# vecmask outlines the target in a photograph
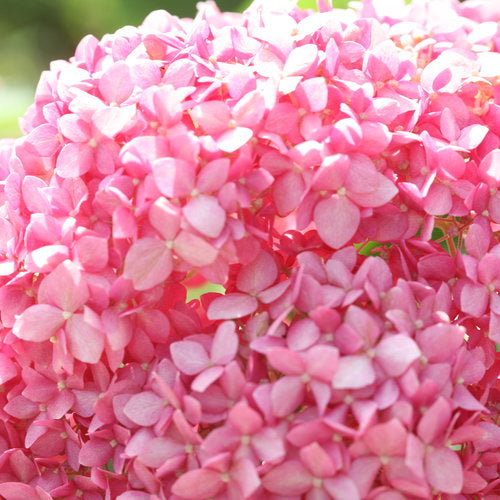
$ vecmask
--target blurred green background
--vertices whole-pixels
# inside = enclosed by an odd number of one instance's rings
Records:
[[[48,68],[50,61],[57,59],[67,59],[73,54],[76,46],[82,37],[89,33],[99,38],[106,33],[111,33],[124,25],[139,25],[149,12],[158,9],[164,9],[182,17],[192,17],[196,13],[196,0],[5,0],[0,0],[0,137],[15,137],[21,135],[16,120],[22,115],[33,99],[34,92],[41,71]],[[243,10],[250,0],[216,0],[221,10]],[[299,5],[304,8],[314,7],[317,0],[300,0]],[[337,0],[336,5],[345,4],[345,0]]]

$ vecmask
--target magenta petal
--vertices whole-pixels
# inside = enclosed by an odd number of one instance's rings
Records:
[[[326,244],[335,249],[341,248],[353,237],[358,228],[360,220],[360,210],[345,196],[334,195],[329,198],[320,201],[316,206],[314,212],[314,221],[317,227],[318,232],[321,238]]]
[[[127,279],[131,279],[136,290],[147,290],[164,281],[170,274],[172,270],[172,266],[171,251],[166,245],[164,241],[153,238],[142,238],[134,243],[130,248],[125,259],[124,270],[124,275]]]
[[[266,474],[262,479],[262,483],[264,488],[269,491],[281,495],[301,495],[308,491],[312,486],[312,476],[302,464],[296,460],[289,460],[279,465]]]
[[[426,476],[431,486],[436,490],[440,492],[452,494],[457,494],[461,492],[463,485],[463,467],[458,455],[453,451],[447,448],[441,447],[427,452],[425,459],[425,464]]]
[[[183,208],[183,212],[186,219],[197,231],[206,236],[211,238],[215,238],[219,236],[225,225],[226,219],[226,211],[220,206],[215,197],[206,195],[199,195],[188,202]]]
[[[69,349],[75,358],[85,363],[89,363],[94,364],[98,362],[104,349],[104,334],[86,322],[83,314],[74,314],[67,322],[66,327]]]
[[[237,293],[231,293],[217,298],[210,303],[207,313],[208,318],[212,320],[227,319],[237,319],[248,315],[256,311],[258,306],[257,300],[255,298],[245,294]]]
[[[55,334],[63,325],[65,321],[61,310],[50,305],[44,304],[36,304],[26,309],[17,319],[13,327],[13,333],[18,337],[24,340],[35,342],[41,342],[47,340]]]
[[[172,493],[186,499],[197,500],[204,498],[214,497],[224,488],[224,483],[220,477],[220,473],[209,469],[196,469],[187,472],[180,476],[175,482],[172,487]]]
[[[205,349],[197,342],[186,340],[182,341],[171,343],[170,350],[173,361],[178,369],[183,373],[190,375],[196,375],[206,368],[209,362],[209,358]]]
[[[134,395],[130,398],[123,409],[124,413],[130,420],[143,427],[153,425],[158,421],[165,406],[164,401],[154,393],[151,391],[145,391]]]

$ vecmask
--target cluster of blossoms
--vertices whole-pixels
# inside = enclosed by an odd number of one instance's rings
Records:
[[[21,122],[24,137],[0,142],[0,496],[8,500],[203,500],[311,500],[500,499],[500,357],[495,344],[500,342],[500,56],[499,3],[484,0],[366,1],[348,10],[333,9],[326,0],[318,1],[318,12],[300,10],[289,0],[260,0],[242,14],[221,14],[213,3],[200,4],[195,20],[178,19],[163,11],[153,12],[139,28],[126,27],[101,39],[84,37],[71,61],[55,61],[40,79],[34,102]],[[187,302],[188,287],[205,282],[223,285],[226,294],[208,292]]]

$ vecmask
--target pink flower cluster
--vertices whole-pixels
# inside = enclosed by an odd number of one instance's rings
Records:
[[[486,0],[366,1],[349,10],[333,9],[327,0],[318,0],[318,12],[302,11],[289,0],[256,0],[244,14],[222,14],[212,2],[201,4],[195,20],[179,19],[163,11],[153,12],[140,27],[126,27],[101,39],[84,37],[71,61],[56,61],[42,75],[33,104],[22,121],[23,138],[0,142],[0,496],[8,500],[203,500],[309,500],[500,499],[500,357],[495,345],[500,343],[500,11],[498,3]],[[187,303],[187,288],[195,282],[223,284],[226,294],[206,293]]]

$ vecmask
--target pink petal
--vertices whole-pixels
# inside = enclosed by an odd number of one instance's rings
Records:
[[[443,324],[437,324],[427,328],[417,334],[417,341],[423,353],[430,362],[441,362],[446,361],[454,357],[457,350],[464,342],[464,338],[465,330],[455,325]]]
[[[377,361],[384,369],[387,374],[391,377],[397,377],[403,374],[413,361],[419,358],[421,353],[415,341],[409,337],[403,334],[398,334],[386,337],[376,346],[376,357]]]
[[[65,145],[57,157],[56,166],[56,173],[63,178],[69,178],[80,177],[89,171],[94,164],[94,157],[95,149],[86,143],[70,143]]]
[[[335,389],[356,389],[364,387],[371,384],[375,381],[375,373],[370,359],[362,355],[349,355],[340,358],[337,369],[334,375],[332,383]]]
[[[35,342],[41,342],[47,340],[51,337],[64,325],[65,321],[63,315],[63,311],[55,307],[45,304],[36,304],[26,309],[16,321],[13,327],[13,334],[24,340]]]
[[[64,311],[69,312],[75,311],[84,305],[87,301],[89,297],[89,289],[79,268],[71,260],[66,260],[57,266],[57,268],[46,277],[41,285],[39,295],[42,295],[46,300],[50,301]]]
[[[10,358],[9,358],[4,354],[0,352],[0,383],[2,385],[13,378],[17,375],[17,371],[16,364],[13,363]]]
[[[180,228],[182,213],[180,207],[173,204],[163,197],[159,197],[150,207],[148,214],[150,223],[162,236],[167,241],[173,241]]]
[[[302,463],[306,466],[313,476],[320,478],[324,478],[329,476],[333,476],[336,470],[336,467],[328,453],[316,442],[314,442],[309,445],[301,448],[299,453]]]
[[[170,347],[173,362],[180,371],[188,375],[196,375],[206,368],[209,362],[209,358],[205,349],[197,342],[186,340],[172,343]]]
[[[196,124],[200,126],[205,134],[214,135],[224,132],[228,127],[231,116],[228,105],[226,103],[219,101],[207,101],[200,104],[191,110],[191,115]]]
[[[463,483],[463,466],[457,454],[448,448],[441,447],[427,452],[425,459],[425,464],[426,476],[431,486],[439,492],[454,494],[458,494],[462,491]]]
[[[21,395],[12,398],[4,407],[5,412],[14,417],[18,419],[30,419],[34,417],[40,413],[39,405],[33,402],[27,398]]]
[[[172,198],[190,195],[194,187],[195,171],[195,167],[191,164],[183,160],[174,158],[161,158],[153,162],[153,173],[156,184],[161,193],[167,197]]]
[[[273,415],[277,417],[285,417],[291,414],[302,404],[305,392],[305,384],[301,381],[299,377],[293,376],[286,376],[273,383],[271,393],[271,402]]]
[[[444,397],[439,397],[432,405],[431,407],[426,410],[419,422],[417,428],[417,434],[426,444],[430,444],[444,432],[451,418],[451,410],[450,405]]]
[[[253,261],[243,266],[238,274],[236,285],[239,290],[251,294],[256,294],[269,287],[275,282],[278,275],[278,267],[273,257],[268,252],[261,250]]]
[[[0,484],[0,493],[5,500],[28,500],[26,499],[38,500],[39,496],[38,495],[32,486],[18,482],[11,482],[7,481]]]
[[[393,419],[388,422],[371,426],[364,435],[363,440],[367,446],[375,455],[388,457],[396,455],[404,456],[406,448],[407,431],[397,419]]]
[[[104,334],[86,322],[83,314],[74,314],[67,322],[66,327],[69,349],[76,359],[85,363],[95,364],[99,361],[104,348]]]
[[[289,54],[282,72],[284,76],[304,75],[316,62],[318,54],[318,49],[316,45],[312,44],[307,44],[293,49]]]
[[[101,466],[107,463],[113,457],[113,449],[108,441],[92,438],[83,445],[80,451],[79,458],[80,464],[88,467]]]
[[[334,478],[325,480],[324,487],[328,492],[334,500],[360,500],[361,496],[359,492],[355,482],[349,477],[343,474],[339,474]]]
[[[243,435],[253,435],[261,429],[263,425],[263,420],[259,413],[245,404],[243,403],[239,403],[230,410],[228,417],[229,422]]]
[[[199,392],[203,392],[211,385],[220,378],[224,371],[224,368],[221,366],[212,366],[205,369],[199,374],[196,377],[193,381],[191,385],[191,390]]]
[[[186,231],[181,231],[175,240],[173,248],[178,255],[180,257],[192,266],[199,267],[207,266],[213,263],[217,257],[218,251],[204,239]]]
[[[251,129],[244,127],[236,127],[228,130],[223,133],[217,138],[216,143],[220,150],[227,153],[232,153],[234,152],[245,144],[251,139],[253,135],[253,131]]]
[[[314,212],[314,220],[320,237],[326,244],[335,249],[341,248],[353,237],[358,228],[360,220],[360,211],[346,196],[332,195],[331,197],[321,200],[316,206]]]
[[[307,373],[316,379],[321,380],[326,383],[331,383],[332,378],[337,368],[339,356],[338,349],[327,345],[317,345],[312,347],[305,353],[304,357],[306,365]]]
[[[197,231],[206,236],[211,238],[215,238],[219,236],[225,225],[226,219],[226,211],[220,206],[215,197],[206,195],[199,195],[188,202],[183,208],[183,212],[186,219]]]
[[[212,363],[225,365],[232,361],[236,354],[239,346],[239,341],[238,336],[235,330],[235,324],[231,321],[224,322],[218,327],[211,346],[210,357]]]
[[[229,319],[237,319],[251,314],[257,310],[258,304],[255,298],[245,294],[237,293],[232,293],[227,295],[219,297],[212,301],[209,306],[207,312],[207,316],[210,320]]]
[[[261,483],[259,475],[253,462],[250,459],[244,458],[236,462],[231,469],[230,473],[234,483],[238,484],[239,490],[237,494],[242,495],[242,498],[251,498],[252,495],[259,487]]]
[[[135,113],[135,106],[125,107],[127,108],[108,107],[96,111],[92,118],[92,123],[99,133],[106,137],[111,139],[124,130],[131,122]]]
[[[147,290],[166,280],[172,271],[172,265],[171,250],[167,247],[165,242],[161,240],[153,238],[142,238],[134,243],[129,249],[125,259],[124,270],[124,277],[133,281],[135,290]]]
[[[26,137],[26,140],[31,148],[39,155],[43,157],[50,157],[59,149],[60,143],[57,136],[58,130],[50,124],[42,124],[33,129]]]
[[[154,393],[151,391],[145,391],[134,395],[130,398],[123,409],[124,413],[130,420],[143,427],[154,425],[159,419],[165,407],[164,401]]]
[[[117,61],[104,72],[100,78],[98,88],[105,101],[111,104],[120,104],[126,100],[132,93],[134,86],[130,73],[129,65],[124,61]]]
[[[452,207],[452,199],[450,190],[447,186],[440,184],[433,184],[430,189],[429,192],[424,201],[424,208],[427,213],[431,215],[447,215]]]
[[[214,497],[224,488],[224,483],[220,477],[220,473],[209,469],[194,469],[196,470],[191,470],[181,475],[172,486],[172,493],[182,498],[197,500],[204,498]]]
[[[289,460],[279,465],[266,474],[262,479],[262,484],[265,489],[273,493],[281,495],[301,495],[307,492],[312,486],[312,476],[298,460]]]
[[[278,370],[288,375],[302,375],[305,371],[305,365],[300,354],[292,351],[284,347],[274,347],[267,350],[266,354],[268,361],[274,369]]]

